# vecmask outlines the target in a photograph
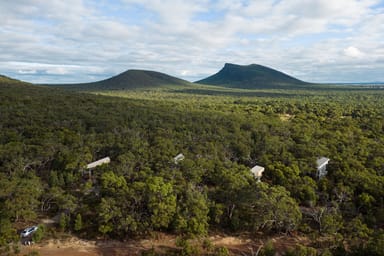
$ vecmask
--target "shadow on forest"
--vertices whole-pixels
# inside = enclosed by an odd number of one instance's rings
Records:
[[[169,91],[172,93],[180,93],[198,95],[220,96],[226,96],[247,97],[290,97],[303,96],[307,94],[300,94],[296,93],[292,94],[288,93],[273,92],[247,91],[224,91],[205,89],[180,89],[182,90]]]
[[[342,93],[347,92],[360,92],[364,91],[367,92],[371,92],[384,91],[382,88],[378,87],[377,88],[344,86],[318,86],[311,88],[285,88],[280,89],[274,88],[275,89],[255,90],[227,89],[227,88],[222,90],[218,89],[200,88],[187,88],[176,90],[168,91],[171,93],[177,93],[198,95],[221,96],[249,97],[267,97],[276,98],[283,97],[288,98],[304,96],[311,96],[318,95],[319,92],[323,93],[334,92],[338,92]]]

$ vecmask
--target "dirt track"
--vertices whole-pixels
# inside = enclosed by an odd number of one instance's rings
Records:
[[[176,237],[165,235],[158,239],[131,241],[126,242],[110,241],[88,241],[75,238],[74,237],[63,241],[57,240],[50,240],[42,243],[29,246],[22,246],[21,255],[28,254],[29,252],[36,251],[42,256],[97,256],[101,255],[110,256],[137,255],[141,255],[141,252],[154,248],[157,251],[163,251],[164,249],[175,248]],[[229,236],[220,236],[211,236],[210,239],[213,245],[226,247],[235,255],[242,255],[242,253],[248,253],[255,252],[266,242],[259,239],[252,240]],[[270,239],[277,247],[281,247],[280,249],[291,247],[298,243],[303,244],[307,243],[306,239],[281,236]]]
[[[76,238],[72,238],[64,241],[55,240],[51,240],[44,243],[35,245],[27,246],[22,246],[21,255],[26,254],[33,251],[37,251],[42,256],[66,256],[70,255],[79,256],[88,256],[105,255],[109,256],[132,255],[139,255],[142,251],[152,248],[149,246],[147,246],[141,242],[137,242],[131,241],[126,243],[113,241],[101,242],[81,240]]]

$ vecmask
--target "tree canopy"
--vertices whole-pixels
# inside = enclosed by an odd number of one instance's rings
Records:
[[[66,228],[84,233],[114,237],[138,236],[153,231],[173,232],[178,234],[205,235],[213,228],[231,232],[249,232],[286,233],[298,231],[319,236],[342,236],[344,240],[363,250],[375,250],[372,240],[381,235],[384,219],[384,125],[382,91],[331,91],[315,92],[297,91],[285,94],[280,91],[259,92],[245,96],[239,94],[203,96],[184,91],[133,92],[115,97],[78,93],[40,87],[3,84],[0,88],[0,219],[1,225],[0,244],[10,240],[15,232],[12,225],[19,221],[36,221],[39,214],[53,215],[62,214],[71,218]],[[327,176],[321,179],[316,178],[316,159],[322,156],[330,158]],[[112,163],[94,168],[89,176],[85,168],[86,164],[108,155]],[[250,173],[250,168],[257,164],[266,168],[259,184]],[[176,164],[172,158],[181,152],[186,158]],[[359,233],[354,237],[351,222],[355,223]]]

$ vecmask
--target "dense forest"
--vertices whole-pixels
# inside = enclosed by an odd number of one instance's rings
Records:
[[[154,231],[166,232],[186,237],[206,236],[211,232],[259,234],[267,236],[275,234],[310,236],[312,243],[305,248],[314,255],[384,255],[384,90],[370,90],[284,91],[232,94],[226,91],[222,94],[208,96],[188,91],[126,92],[123,97],[88,94],[35,86],[5,80],[0,85],[0,246],[5,246],[18,238],[17,230],[21,223],[39,223],[41,216],[60,216],[58,228],[87,238],[124,239],[128,237],[142,237]],[[327,175],[320,179],[316,176],[316,160],[320,157],[330,158]],[[88,171],[85,167],[89,163],[108,156],[111,162]],[[266,168],[260,183],[249,170],[257,164]],[[175,163],[174,158],[179,152],[186,156],[184,160]],[[291,251],[285,255],[306,255]],[[270,255],[265,249],[258,255]]]

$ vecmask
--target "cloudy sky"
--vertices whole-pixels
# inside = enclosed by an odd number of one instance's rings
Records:
[[[35,83],[63,83],[97,81],[130,69],[155,70],[192,81],[203,78],[220,70],[226,62],[245,65],[254,63],[269,66],[309,82],[365,82],[384,81],[384,1],[372,0],[167,0],[1,0],[0,5],[0,74]]]

